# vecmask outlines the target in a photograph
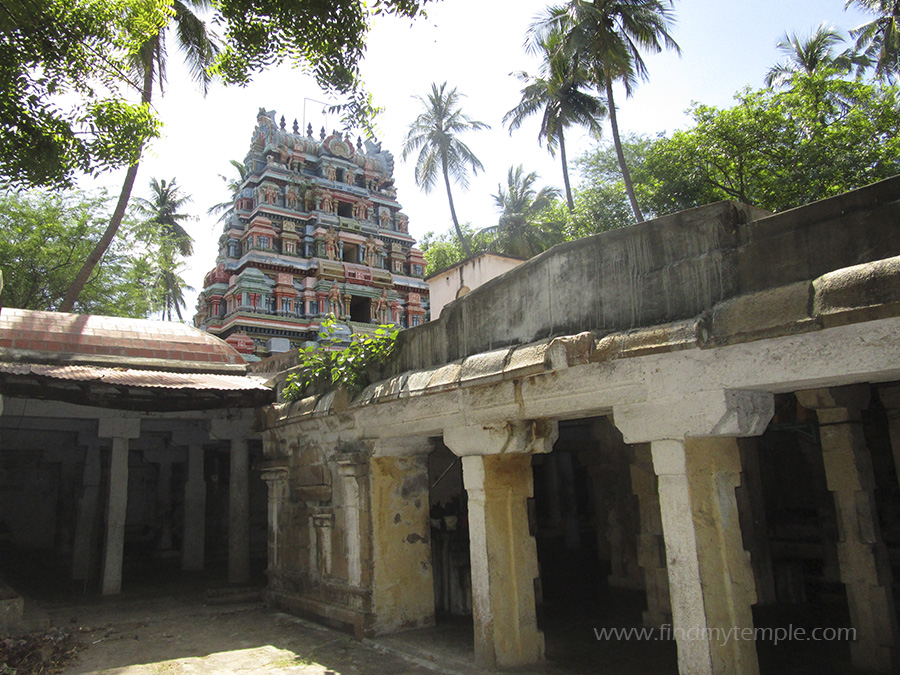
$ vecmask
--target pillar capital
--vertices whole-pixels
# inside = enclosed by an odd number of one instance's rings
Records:
[[[136,417],[118,417],[114,418],[98,418],[98,437],[103,438],[113,438],[136,439],[140,437],[141,419]]]
[[[550,452],[558,436],[558,423],[553,420],[510,421],[502,425],[454,427],[446,429],[444,433],[444,441],[448,448],[458,456],[513,454],[536,454]]]
[[[289,462],[285,459],[264,461],[256,464],[254,468],[260,470],[262,480],[269,482],[286,482],[289,476],[290,469]]]
[[[626,443],[642,443],[665,440],[681,440],[687,437],[737,437],[756,436],[762,434],[774,414],[774,395],[766,392],[738,390],[715,390],[702,392],[687,392],[679,399],[664,399],[635,404],[615,406],[613,410],[614,423],[622,432]]]

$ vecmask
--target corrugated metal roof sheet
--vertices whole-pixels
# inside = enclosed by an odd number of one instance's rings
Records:
[[[55,379],[85,382],[95,382],[118,386],[176,389],[225,391],[268,391],[271,389],[258,379],[246,376],[193,373],[178,373],[172,372],[86,366],[59,366],[36,364],[0,363],[0,373],[15,375],[33,375]]]

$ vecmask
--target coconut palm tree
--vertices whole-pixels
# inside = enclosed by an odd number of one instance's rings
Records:
[[[200,86],[205,96],[213,79],[210,70],[220,50],[213,36],[207,29],[205,22],[193,12],[209,10],[212,6],[210,0],[173,0],[171,17],[167,25],[162,27],[154,37],[144,43],[134,58],[132,65],[133,75],[141,83],[141,100],[149,109],[153,96],[154,81],[158,83],[161,93],[166,79],[167,51],[167,29],[172,28],[178,47],[185,57],[185,62],[192,77]],[[87,280],[114,238],[124,217],[136,177],[139,163],[135,162],[127,171],[113,215],[107,228],[68,290],[59,311],[67,312],[71,311]]]
[[[845,74],[855,67],[864,70],[870,63],[870,59],[849,49],[835,54],[835,48],[844,43],[844,38],[840,31],[824,22],[807,37],[801,37],[796,33],[784,34],[775,46],[787,56],[786,60],[773,66],[764,78],[767,87],[779,87],[788,84],[796,73],[803,73],[810,75],[821,73],[826,69],[837,74]]]
[[[570,212],[574,210],[574,205],[568,172],[565,139],[565,129],[572,125],[586,126],[598,137],[601,130],[598,120],[607,116],[607,110],[603,102],[587,90],[589,86],[589,74],[561,49],[563,37],[558,31],[553,31],[539,44],[544,56],[539,76],[533,76],[521,71],[516,75],[525,85],[521,91],[522,98],[519,104],[504,116],[503,122],[508,125],[510,133],[521,126],[525,118],[541,112],[541,124],[538,137],[540,142],[546,139],[549,152],[554,157],[558,146],[560,152],[567,205]]]
[[[137,198],[135,202],[135,210],[138,215],[143,217],[143,231],[145,237],[151,245],[157,249],[158,275],[162,287],[163,311],[170,321],[173,307],[179,320],[183,320],[181,309],[184,305],[183,291],[188,288],[177,272],[183,263],[176,258],[191,256],[193,240],[181,223],[195,218],[179,211],[192,200],[191,196],[182,194],[174,179],[168,182],[151,178],[150,183],[151,199]]]
[[[490,247],[493,251],[520,258],[531,258],[559,241],[559,237],[556,233],[541,227],[537,222],[540,214],[561,196],[559,190],[552,187],[534,188],[539,175],[534,172],[525,173],[522,165],[509,168],[506,188],[498,184],[498,193],[492,196],[501,214],[497,225],[486,228],[480,231],[493,237]]]
[[[234,203],[242,187],[247,175],[247,169],[244,163],[233,159],[228,162],[237,172],[237,177],[228,177],[219,173],[219,178],[225,183],[230,196],[230,200],[216,204],[207,209],[207,215],[214,215],[218,214],[217,222],[224,222],[229,220],[234,211]]]
[[[643,221],[623,152],[612,85],[618,81],[625,86],[626,96],[630,96],[638,81],[648,79],[648,71],[640,50],[649,50],[658,54],[664,47],[680,53],[679,47],[669,32],[673,19],[670,7],[661,0],[570,0],[564,4],[550,8],[530,27],[526,46],[535,53],[551,32],[558,31],[563,34],[562,49],[577,63],[582,63],[591,72],[594,83],[605,95],[615,148],[627,194],[637,221]]]
[[[878,77],[890,82],[900,73],[900,0],[847,0],[846,7],[856,5],[862,10],[877,17],[871,21],[851,30],[850,35],[857,40],[856,49],[866,54],[875,65],[875,72]]]
[[[440,85],[433,83],[431,91],[427,98],[415,96],[423,104],[424,110],[410,125],[402,150],[403,160],[415,152],[419,152],[415,168],[415,181],[427,194],[434,188],[439,175],[443,177],[454,227],[467,255],[471,255],[471,248],[460,227],[453,200],[450,183],[451,178],[465,190],[468,186],[468,170],[470,166],[474,174],[485,168],[468,146],[456,137],[461,133],[491,128],[486,124],[472,119],[459,108],[459,100],[462,96],[455,87],[447,92],[447,82]]]

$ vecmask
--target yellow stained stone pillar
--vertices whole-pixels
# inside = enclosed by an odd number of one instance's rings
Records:
[[[387,439],[375,442],[375,451],[369,466],[372,524],[373,570],[373,632],[380,634],[433,625],[435,609],[430,537],[428,454],[433,444],[427,439]]]
[[[466,427],[445,430],[445,442],[454,453],[462,457],[463,479],[467,494],[476,661],[487,668],[504,668],[530,664],[542,660],[544,652],[543,634],[537,627],[535,604],[534,581],[538,574],[536,543],[529,530],[527,500],[533,496],[533,477],[530,454],[550,451],[558,433],[556,423],[535,422],[495,427]]]

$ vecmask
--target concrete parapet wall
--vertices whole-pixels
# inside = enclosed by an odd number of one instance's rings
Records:
[[[733,202],[720,202],[557,246],[447,305],[438,320],[400,334],[392,373],[424,369],[492,350],[585,331],[603,334],[674,322],[698,316],[729,299],[816,278],[835,270],[900,254],[900,176],[852,192],[776,215]]]

